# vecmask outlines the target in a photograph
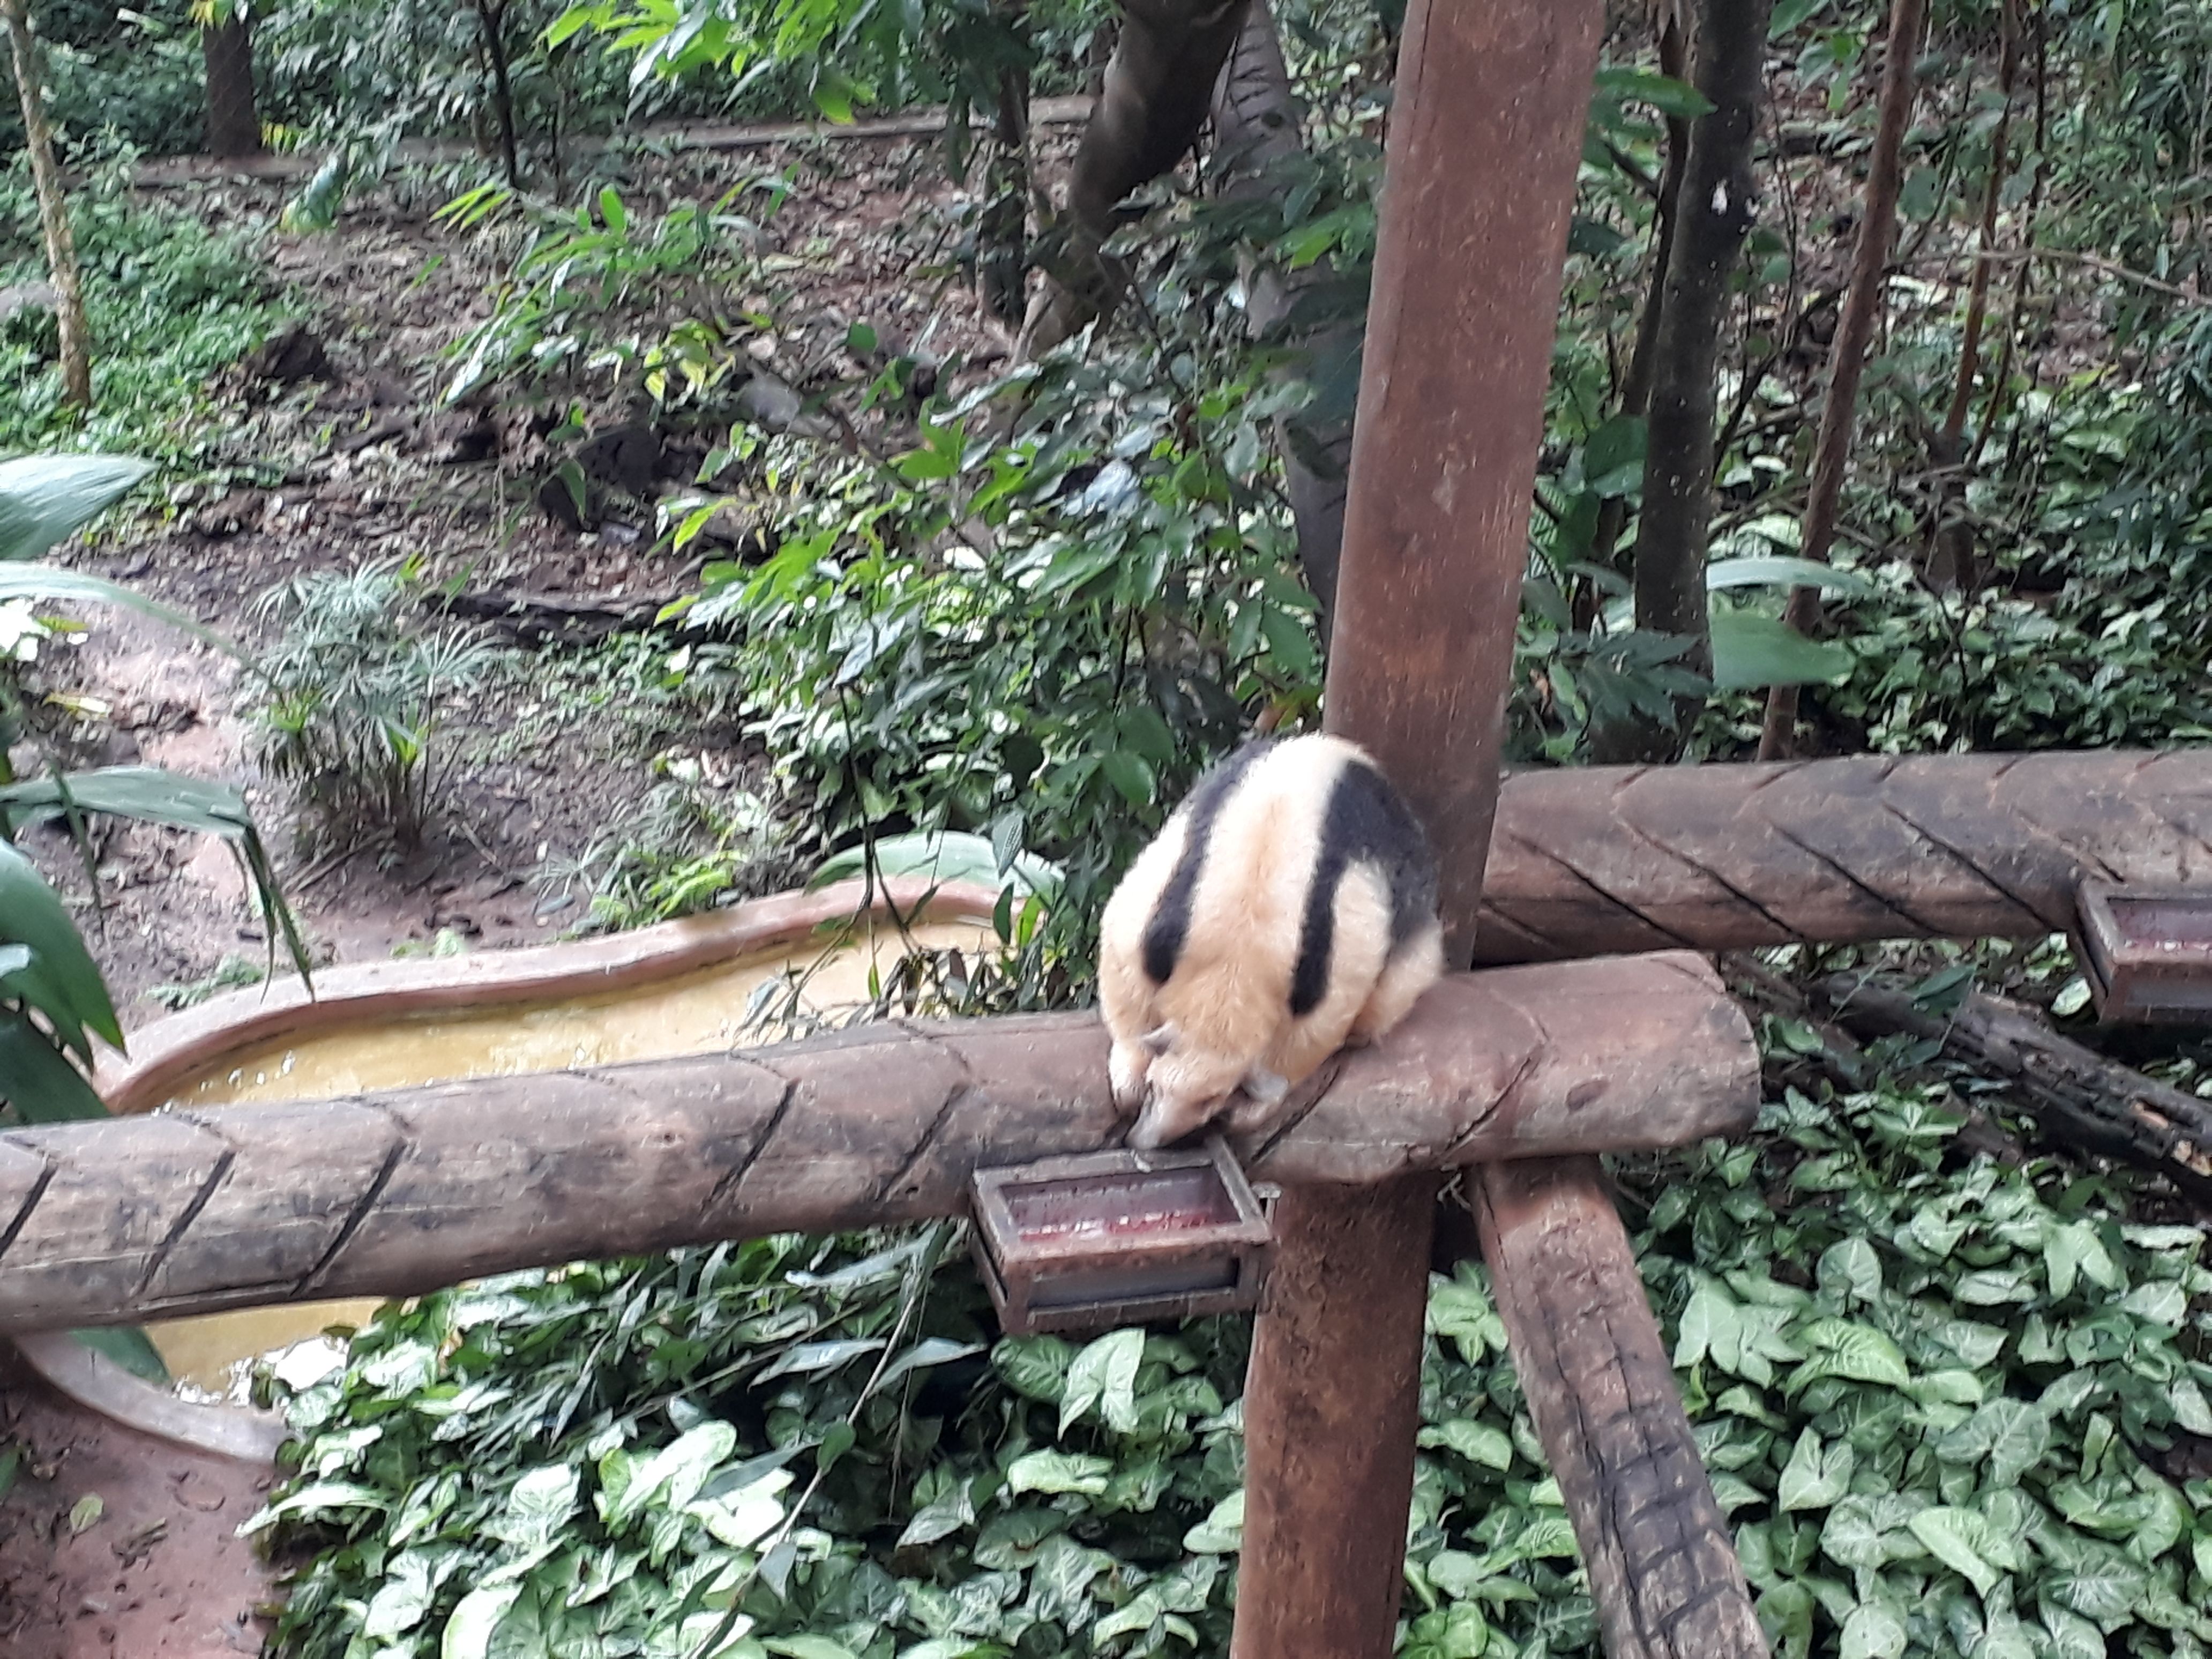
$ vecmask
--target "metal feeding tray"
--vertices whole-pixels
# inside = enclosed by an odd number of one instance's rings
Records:
[[[1028,1165],[975,1171],[971,1186],[973,1251],[1006,1333],[1096,1328],[1255,1309],[1272,1249],[1271,1231],[1260,1202],[1224,1143],[1217,1137],[1198,1151],[1143,1152],[1123,1150],[1042,1160]]]
[[[2100,1017],[2107,1023],[2212,1023],[2212,890],[2138,887],[2087,878],[2077,891],[2076,951]]]

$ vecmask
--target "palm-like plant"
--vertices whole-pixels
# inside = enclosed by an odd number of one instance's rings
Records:
[[[11,661],[0,661],[0,1103],[20,1121],[33,1122],[102,1115],[106,1109],[88,1082],[95,1037],[119,1049],[125,1041],[109,993],[62,901],[13,842],[27,825],[60,817],[79,836],[87,816],[105,814],[216,834],[229,842],[246,868],[267,925],[272,956],[279,937],[303,977],[308,969],[304,945],[242,795],[233,787],[143,766],[18,778],[7,751],[24,729],[25,701]],[[119,604],[166,621],[235,654],[235,647],[186,616],[112,581],[39,562],[42,555],[122,495],[150,470],[142,460],[104,456],[40,456],[0,461],[0,608],[14,607],[20,621],[38,602],[88,599]]]

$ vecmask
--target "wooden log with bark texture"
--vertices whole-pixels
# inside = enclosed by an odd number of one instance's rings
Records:
[[[1103,1027],[1090,1014],[870,1025],[801,1042],[731,1054],[443,1084],[331,1102],[234,1107],[24,1129],[0,1136],[0,1331],[106,1324],[290,1300],[412,1293],[508,1269],[793,1230],[826,1231],[963,1212],[972,1170],[1100,1148],[1121,1137],[1108,1091]],[[1757,1107],[1757,1061],[1748,1026],[1706,963],[1678,955],[1458,976],[1439,988],[1382,1047],[1345,1054],[1312,1082],[1291,1123],[1243,1152],[1255,1178],[1370,1183],[1485,1158],[1667,1145],[1742,1129]]]
[[[1595,1158],[1580,1158],[1484,1167],[1476,1207],[1483,1248],[1522,1389],[1576,1528],[1608,1659],[1714,1659],[1767,1653],[1728,1525],[1710,1486],[1634,1258]]]
[[[1483,894],[1477,961],[1500,963],[1674,948],[1717,951],[1801,941],[1838,943],[1905,937],[2038,937],[2069,927],[2081,877],[2176,885],[2212,881],[2212,750],[1859,757],[1795,763],[1522,772],[1504,781]]]
[[[1935,1040],[1972,1064],[1978,1074],[2010,1079],[2012,1097],[2026,1107],[2052,1139],[2163,1175],[2181,1192],[2200,1204],[2212,1204],[2212,1103],[2165,1085],[2058,1034],[2033,1012],[2004,1000],[1973,992],[1948,1016],[1921,1006],[1902,984],[1836,974],[1821,982],[1819,995],[1835,1021],[1861,1037],[1904,1034]]]

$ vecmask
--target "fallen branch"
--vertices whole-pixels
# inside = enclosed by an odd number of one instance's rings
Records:
[[[1832,975],[1819,987],[1819,997],[1838,1023],[1862,1037],[1901,1034],[1936,1040],[1984,1073],[2010,1081],[2015,1097],[2051,1139],[2164,1176],[2182,1194],[2200,1205],[2212,1206],[2212,1103],[2149,1078],[2057,1033],[2033,1012],[2009,1002],[1975,992],[1948,1018],[1921,1007],[1908,992],[1893,981],[1867,981],[1848,974]]]
[[[649,631],[675,595],[647,596],[634,599],[581,600],[495,590],[485,593],[463,592],[435,598],[433,608],[463,619],[481,622],[504,633],[519,644],[533,647],[550,641],[572,645],[597,643],[617,633]]]

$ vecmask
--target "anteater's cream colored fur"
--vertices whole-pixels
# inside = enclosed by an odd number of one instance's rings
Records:
[[[1313,735],[1256,747],[1200,783],[1133,865],[1102,917],[1101,1009],[1113,1040],[1110,1064],[1114,1097],[1125,1111],[1142,1110],[1127,1141],[1146,1149],[1180,1140],[1221,1115],[1237,1131],[1264,1128],[1293,1089],[1341,1047],[1374,1041],[1399,1022],[1443,970],[1432,868],[1417,825],[1362,751],[1342,739]],[[1332,801],[1346,767],[1367,768],[1407,833],[1383,836],[1385,858],[1356,850],[1343,869],[1333,904],[1334,928],[1318,1001],[1303,1017],[1292,1012],[1292,986],[1304,941],[1308,897],[1324,854]],[[1205,839],[1180,946],[1164,983],[1146,970],[1146,937],[1195,832]],[[1193,809],[1213,785],[1210,826]]]

